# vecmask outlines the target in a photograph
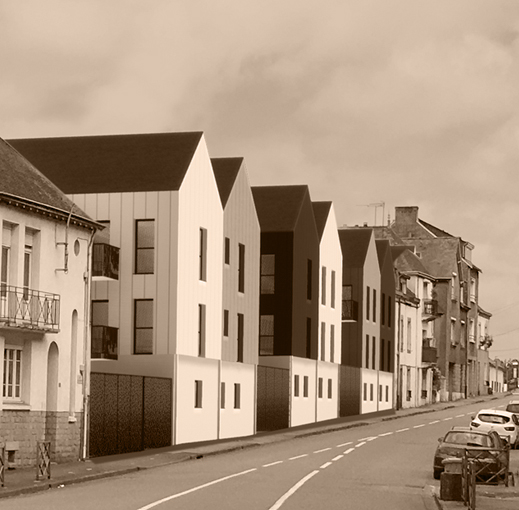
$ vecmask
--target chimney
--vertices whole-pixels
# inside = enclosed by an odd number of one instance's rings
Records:
[[[410,224],[417,223],[418,217],[418,206],[411,206],[407,207],[395,207],[395,223],[399,225]]]

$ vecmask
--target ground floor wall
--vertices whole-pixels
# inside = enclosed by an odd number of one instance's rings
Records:
[[[361,405],[361,410],[360,414],[364,414],[378,411],[378,371],[370,369],[362,368],[361,371],[361,392],[362,396]]]
[[[340,365],[339,370],[339,386],[340,390],[339,399],[339,416],[342,417],[353,416],[361,414],[361,368],[345,365]]]
[[[316,421],[317,397],[317,366],[315,360],[301,358],[293,356],[291,358],[291,385],[292,389],[290,397],[290,426],[296,426],[314,422]]]
[[[317,361],[317,421],[333,419],[338,417],[339,407],[339,364]]]

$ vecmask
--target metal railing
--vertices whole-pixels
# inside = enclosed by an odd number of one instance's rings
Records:
[[[6,326],[33,329],[37,329],[49,332],[59,332],[60,305],[60,296],[56,294],[44,292],[24,287],[18,287],[2,284],[0,287],[0,323],[3,322]]]
[[[94,243],[93,247],[92,268],[92,277],[104,277],[117,280],[119,276],[119,253],[120,249],[111,245],[104,243]]]
[[[45,478],[50,479],[51,475],[51,459],[50,461],[51,441],[37,441],[36,476],[36,480],[40,480]]]
[[[105,326],[92,326],[91,343],[91,355],[92,359],[109,359],[118,360],[118,328],[116,328]]]
[[[0,486],[4,488],[5,480],[5,455],[6,451],[5,448],[5,444],[1,444],[3,445],[0,445]]]
[[[423,302],[423,314],[426,315],[436,315],[438,311],[438,304],[437,300],[429,299],[424,299]]]
[[[502,480],[507,488],[509,484],[510,446],[506,445],[502,448],[465,448],[463,452],[463,457],[474,465],[475,477],[476,484],[497,484]]]
[[[462,498],[465,506],[467,506],[469,510],[476,510],[476,472],[473,460],[469,460],[465,453],[462,458],[462,475],[461,479],[462,485]]]

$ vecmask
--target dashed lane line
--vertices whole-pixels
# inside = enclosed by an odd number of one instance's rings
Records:
[[[261,467],[268,467],[279,464],[283,463],[283,461],[277,461],[267,464],[266,464]]]
[[[413,427],[415,429],[420,428],[425,426],[425,424],[419,424],[421,425],[417,425]]]
[[[429,422],[430,425],[435,424],[440,422],[440,420],[436,420]]]
[[[349,449],[343,452],[346,455],[350,453],[356,449],[354,448],[349,448]]]
[[[333,464],[331,463],[333,462],[327,462],[321,466],[320,465],[320,469],[324,469]]]
[[[331,450],[333,448],[329,447],[327,448],[326,448],[312,452],[315,454],[320,453]]]
[[[282,496],[281,496],[269,510],[275,510],[279,509],[288,498],[293,494],[305,483],[319,472],[318,470],[314,470],[303,478],[298,482]]]
[[[379,437],[383,437],[388,436],[393,434],[395,432],[389,432],[385,433],[379,434]]]
[[[396,433],[405,432],[403,431],[407,431],[410,429],[408,428],[402,428],[404,429],[400,429],[396,431]]]
[[[366,444],[366,442],[359,442],[359,443],[355,445],[355,449],[356,448],[360,447]]]
[[[452,417],[448,417],[442,420],[443,421],[448,421],[454,419]]]
[[[338,445],[335,446],[337,447],[342,447],[347,446],[351,444],[352,444],[351,440],[350,442],[343,443]]]
[[[289,458],[289,460],[294,460],[308,456],[308,454],[303,454],[301,455],[300,455]]]
[[[461,415],[457,415],[456,418],[460,418],[465,416],[465,414],[459,414]]]
[[[334,462],[341,459],[341,457],[342,459],[344,455],[343,454],[339,454],[341,455],[338,455],[331,460]]]

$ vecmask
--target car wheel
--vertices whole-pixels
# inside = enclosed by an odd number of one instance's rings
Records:
[[[434,479],[439,480],[441,475],[441,472],[443,471],[436,469],[433,470],[433,475]]]

